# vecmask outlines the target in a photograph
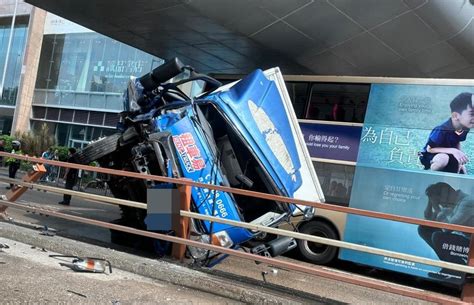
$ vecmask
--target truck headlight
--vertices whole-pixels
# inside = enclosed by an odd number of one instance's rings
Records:
[[[218,245],[224,247],[230,248],[233,244],[233,242],[229,235],[226,231],[220,231],[218,232],[213,234],[212,237],[212,242],[214,245]]]

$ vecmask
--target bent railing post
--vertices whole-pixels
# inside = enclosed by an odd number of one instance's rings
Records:
[[[177,214],[173,215],[173,220],[174,230],[177,237],[188,239],[189,235],[189,218],[180,216],[180,211],[177,211]],[[179,202],[180,205],[179,210],[190,211],[191,193],[191,186],[187,185],[178,185],[177,187],[180,195]],[[184,259],[186,248],[186,244],[173,243],[172,250],[172,256],[176,259],[180,261]]]
[[[35,164],[32,171],[28,172],[23,176],[22,181],[32,183],[38,181],[46,172],[46,168],[41,164]],[[6,200],[13,202],[17,200],[23,193],[25,193],[28,188],[24,186],[17,186],[15,185],[4,195]],[[0,209],[0,216],[5,217],[6,213],[7,206],[1,204]]]

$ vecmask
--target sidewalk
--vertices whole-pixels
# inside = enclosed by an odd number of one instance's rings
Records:
[[[2,276],[2,289],[0,289],[0,299],[3,304],[21,304],[25,303],[44,304],[54,303],[95,304],[170,304],[183,303],[190,304],[194,303],[209,304],[244,304],[238,301],[193,289],[160,281],[121,270],[112,266],[112,273],[85,273],[75,272],[67,267],[62,266],[58,263],[70,263],[71,259],[49,257],[49,255],[59,253],[52,252],[33,246],[0,237],[0,244],[5,244],[10,247],[0,252],[0,268]]]
[[[48,236],[40,235],[35,231],[0,221],[0,242],[11,240],[16,241],[20,240],[29,246],[24,246],[16,242],[10,242],[10,249],[6,249],[5,253],[12,251],[22,252],[29,247],[34,246],[36,250],[24,253],[26,260],[34,264],[40,260],[42,264],[47,264],[40,269],[42,275],[49,278],[49,272],[59,269],[53,265],[59,262],[47,256],[51,252],[72,255],[105,258],[109,260],[114,268],[126,271],[152,279],[156,280],[172,289],[173,285],[194,290],[197,294],[185,296],[191,304],[208,304],[201,299],[206,298],[209,294],[214,295],[214,299],[208,299],[222,303],[218,300],[259,304],[341,304],[341,303],[313,295],[309,298],[283,292],[279,292],[262,286],[257,286],[249,284],[244,281],[214,275],[175,264],[163,259],[157,260],[96,246],[57,236]],[[60,268],[67,277],[61,281],[53,280],[57,285],[45,285],[41,300],[34,300],[40,303],[56,300],[55,296],[61,291],[60,296],[69,289],[87,295],[87,291],[94,283],[87,283],[77,279],[84,275]],[[165,303],[174,304],[179,303],[179,293],[176,298],[166,290],[160,288],[148,292],[159,297],[165,297]],[[35,275],[26,273],[23,278],[27,285],[24,289],[37,289],[33,286],[38,284]],[[133,287],[126,288],[122,286],[122,296],[133,292]],[[53,281],[41,277],[37,280],[43,280],[47,283],[53,283]],[[81,289],[81,283],[87,284],[87,289]],[[94,300],[79,300],[79,303],[93,301]],[[1,262],[6,254],[0,253]],[[7,264],[0,264],[0,269],[4,268]],[[76,284],[72,285],[70,281],[80,281]],[[93,274],[105,278],[104,274]],[[11,276],[15,276],[14,269]],[[16,269],[14,265],[9,267]],[[2,273],[2,279],[6,279]],[[42,249],[48,251],[43,253]],[[61,273],[57,271],[52,274]]]

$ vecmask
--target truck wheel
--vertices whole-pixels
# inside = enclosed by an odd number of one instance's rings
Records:
[[[299,253],[308,261],[313,263],[322,265],[326,264],[330,262],[335,258],[337,254],[338,248],[333,246],[329,246],[322,244],[298,239],[297,241]],[[312,221],[302,225],[299,229],[299,232],[305,234],[327,238],[334,239],[338,239],[336,231],[329,225],[323,222],[317,221]]]
[[[75,155],[77,162],[81,164],[87,164],[115,151],[117,148],[117,144],[119,139],[121,135],[120,133],[116,133],[104,138],[90,144],[80,151],[78,151]]]

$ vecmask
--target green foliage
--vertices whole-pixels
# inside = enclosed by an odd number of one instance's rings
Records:
[[[59,161],[67,161],[68,157],[68,147],[64,146],[52,146],[53,150],[53,151],[58,150],[59,157]]]
[[[0,135],[0,140],[3,140],[4,142],[4,147],[6,152],[11,152],[12,148],[12,146],[11,144],[14,139],[15,141],[15,138],[11,136],[7,135]]]
[[[26,172],[32,171],[33,169],[33,165],[29,162],[21,161],[20,166],[20,170]]]
[[[68,147],[64,146],[58,146],[53,135],[49,131],[49,129],[46,124],[43,124],[39,130],[35,130],[22,133],[13,137],[8,135],[0,135],[0,140],[4,140],[4,147],[6,152],[11,152],[12,148],[11,142],[18,139],[21,143],[21,150],[23,154],[27,154],[31,156],[41,157],[42,153],[52,147],[53,152],[58,149],[59,161],[67,161],[68,157]],[[32,170],[32,165],[28,162],[21,162],[20,170],[25,171]]]

